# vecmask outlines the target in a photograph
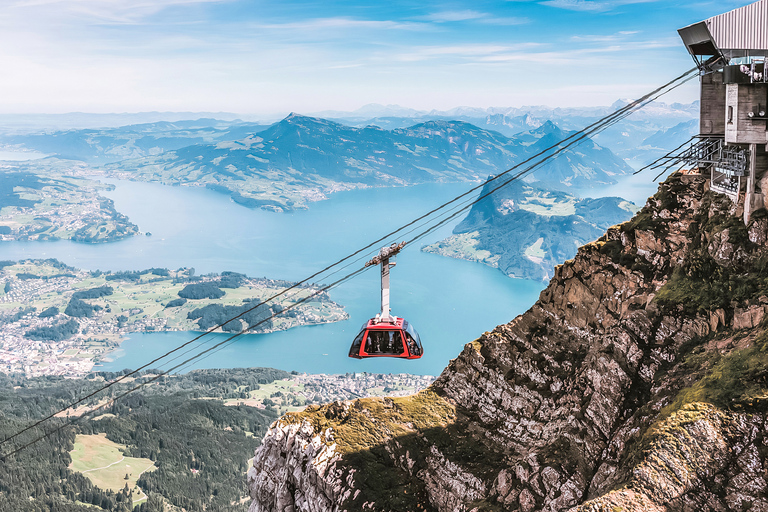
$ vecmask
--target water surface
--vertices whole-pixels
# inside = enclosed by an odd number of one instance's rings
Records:
[[[312,204],[309,210],[281,214],[244,208],[232,202],[227,196],[199,188],[162,186],[157,184],[110,180],[117,188],[106,194],[114,200],[116,209],[125,214],[148,235],[106,244],[80,244],[67,241],[33,242],[11,242],[0,244],[0,259],[56,258],[71,266],[91,270],[139,270],[152,267],[194,267],[198,274],[228,270],[258,276],[299,281],[469,188],[469,184],[435,184],[404,188],[382,188],[336,193],[328,200]],[[296,328],[276,333],[243,336],[235,343],[184,369],[256,366],[266,366],[309,373],[384,372],[403,372],[438,375],[464,345],[499,324],[509,321],[534,303],[545,283],[509,278],[497,270],[478,264],[422,253],[418,248],[448,236],[458,219],[402,252],[392,273],[392,313],[407,318],[418,330],[425,346],[425,357],[410,361],[375,359],[360,361],[346,357],[350,343],[362,323],[379,310],[379,276],[375,268],[331,290],[331,298],[344,305],[351,318],[341,323]],[[195,336],[192,332],[133,334],[101,369],[114,370],[138,367]],[[211,346],[223,337],[207,337],[206,346]],[[176,362],[154,365],[167,369],[190,355]]]
[[[6,150],[0,149],[0,161],[25,161],[41,159],[47,157],[48,155],[39,152],[33,151],[24,151]]]

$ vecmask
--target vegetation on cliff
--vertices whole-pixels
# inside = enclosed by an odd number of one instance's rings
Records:
[[[315,495],[305,479],[280,471],[282,462],[269,456],[281,450],[280,424],[307,421],[313,428],[301,434],[307,438],[331,427],[339,457],[323,474],[322,496],[341,510],[365,503],[373,510],[390,510],[390,498],[367,482],[381,478],[394,488],[398,481],[417,493],[406,506],[428,510],[567,510],[575,506],[584,511],[649,510],[762,510],[752,505],[766,503],[768,458],[763,433],[768,416],[768,301],[765,266],[768,249],[768,215],[762,210],[744,227],[739,210],[726,198],[708,191],[704,176],[674,174],[631,221],[611,228],[597,241],[581,247],[574,259],[557,268],[553,279],[530,311],[469,343],[423,397],[434,404],[445,403],[455,408],[446,425],[398,435],[382,435],[371,445],[355,430],[345,430],[346,417],[332,410],[356,411],[372,425],[391,423],[383,401],[340,404],[281,420],[266,439],[255,460],[284,504],[290,496]],[[259,512],[274,510],[260,479],[250,478]],[[378,460],[373,468],[355,462],[363,457]],[[354,443],[359,444],[355,460],[345,451]]]

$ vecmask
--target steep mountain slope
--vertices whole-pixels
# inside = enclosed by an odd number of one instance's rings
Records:
[[[572,186],[588,188],[601,184],[615,182],[610,176],[629,172],[629,167],[608,149],[598,146],[593,140],[587,140],[570,150],[562,153],[548,162],[542,169],[527,177],[526,181],[538,181],[551,188],[567,189]],[[515,139],[523,143],[528,149],[530,154],[537,154],[565,139],[573,133],[561,129],[550,120],[535,129],[515,135]]]
[[[699,133],[699,122],[697,118],[689,121],[680,123],[666,130],[661,130],[644,140],[640,146],[657,150],[662,150],[670,146],[677,147]]]
[[[322,199],[334,191],[373,186],[400,186],[436,182],[477,181],[501,169],[506,169],[567,136],[550,122],[518,138],[511,138],[458,121],[432,121],[406,128],[389,131],[373,126],[355,128],[325,120],[293,114],[264,131],[237,141],[195,145],[151,157],[121,162],[107,167],[114,174],[132,179],[159,181],[166,183],[204,185],[230,194],[234,200],[247,206],[277,209],[304,208],[308,202]],[[614,182],[613,176],[629,172],[630,168],[609,151],[587,141],[575,151],[562,156],[542,168],[533,178],[554,186],[595,186]]]
[[[747,228],[740,220],[738,209],[723,196],[709,192],[703,177],[677,174],[669,178],[636,217],[580,249],[574,259],[557,268],[555,276],[530,311],[469,343],[430,389],[412,397],[339,402],[284,416],[270,428],[248,473],[253,512],[343,510],[480,510],[561,511],[576,507],[584,511],[653,510],[766,510],[768,503],[766,428],[768,421],[768,334],[764,320],[768,311],[768,214],[762,210]]]
[[[578,247],[601,236],[609,226],[628,220],[636,209],[633,204],[620,198],[581,199],[567,193],[548,190],[517,181],[507,185],[475,204],[464,219],[453,230],[453,235],[441,241],[423,248],[427,252],[473,261],[478,261],[500,270],[509,276],[540,280],[550,280],[555,266],[575,256]],[[500,185],[490,181],[481,191],[481,197]]]

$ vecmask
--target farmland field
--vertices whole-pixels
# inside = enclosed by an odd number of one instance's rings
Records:
[[[104,433],[94,435],[77,435],[74,447],[70,454],[72,461],[69,468],[87,476],[94,484],[103,489],[109,489],[116,492],[122,490],[127,484],[132,493],[134,504],[147,498],[136,486],[136,482],[142,473],[155,469],[154,463],[150,459],[126,457],[122,454],[125,447],[107,439]]]

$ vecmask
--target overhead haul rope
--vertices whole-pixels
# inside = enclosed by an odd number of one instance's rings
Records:
[[[71,419],[53,429],[1,456],[0,460],[5,461],[10,457],[45,438],[50,436],[75,423],[82,420],[84,416],[92,414],[110,406],[120,399],[157,380],[208,353],[231,341],[264,323],[282,314],[282,313],[274,313],[270,316],[214,345],[169,369],[153,376],[121,394],[114,397],[107,402],[88,411],[79,417]],[[288,311],[311,299],[368,270],[371,267],[364,267],[350,273],[331,284],[321,287],[308,296],[286,307],[283,311]],[[19,436],[20,432],[14,436]]]
[[[514,181],[534,171],[550,159],[556,158],[562,153],[589,140],[589,136],[599,133],[621,121],[635,111],[689,81],[697,76],[689,74],[697,69],[694,68],[687,73],[677,78],[683,81],[663,92],[653,91],[659,94],[651,93],[625,107],[635,106],[635,110],[621,109],[614,112],[617,116],[607,116],[603,119],[608,121],[603,124],[590,129],[597,122],[565,139],[557,144],[546,149],[542,153],[557,147],[556,151],[542,160],[513,175],[512,177],[480,196],[466,201],[437,216],[437,218],[446,217],[411,239],[405,241],[408,246],[418,240],[454,219],[477,203]],[[443,207],[499,178],[526,163],[522,162],[497,176],[490,178],[480,185],[444,204]],[[196,363],[209,357],[219,351],[224,349],[228,345],[224,345],[200,358]],[[577,137],[566,145],[561,147],[561,143],[573,137]],[[422,223],[420,227],[432,223],[435,219]],[[418,228],[413,228],[402,235],[413,233]]]
[[[696,69],[694,68],[652,92],[605,117],[582,130],[575,132],[568,137],[520,163],[515,166],[460,195],[370,244],[307,278],[276,294],[257,305],[199,335],[191,340],[159,357],[134,371],[126,374],[80,399],[64,409],[45,418],[0,442],[0,445],[16,437],[22,433],[90,398],[96,394],[154,364],[158,361],[198,340],[204,336],[211,333],[230,321],[235,320],[297,287],[307,282],[340,263],[372,247],[395,234],[481,188],[487,183],[494,181],[536,158],[545,154],[553,149],[558,148],[556,152],[548,156],[536,165],[530,167],[483,196],[468,204],[458,211],[427,232],[431,232],[467,209],[473,204],[542,164],[548,159],[556,156],[574,143],[562,148],[557,147],[564,142],[578,137],[577,141],[581,141],[591,134],[611,126],[633,112],[638,105],[644,106],[651,97],[678,81],[687,77],[685,81],[671,88],[671,90],[694,77],[689,75]],[[252,330],[256,325],[247,328],[243,333]],[[654,99],[670,91],[665,91],[649,101]]]
[[[274,294],[262,302],[215,326],[131,372],[127,373],[84,396],[66,407],[39,420],[1,441],[0,446],[62,413],[106,390],[197,341],[225,325],[307,283],[331,269],[352,258],[361,254],[402,231],[417,224],[450,205],[457,202],[476,191],[516,170],[540,157],[544,157],[542,160],[515,174],[509,179],[482,196],[453,208],[454,212],[438,223],[411,239],[415,241],[438,228],[468,209],[473,205],[509,183],[522,177],[591,135],[606,129],[652,101],[678,87],[695,77],[697,68],[693,68],[658,88],[578,131],[572,133],[567,137],[495,176],[461,194],[385,235],[306,278]],[[114,399],[110,403],[132,392],[218,348],[282,313],[281,311],[255,324],[147,381]],[[3,460],[72,423],[68,422],[56,429],[2,456]],[[349,279],[364,270],[360,269],[329,285],[319,289],[318,294]],[[284,312],[306,301],[318,293],[314,293],[302,300],[284,308]],[[565,146],[560,146],[567,141],[571,141]],[[552,154],[546,154],[554,150]],[[348,263],[344,268],[352,264]]]
[[[636,175],[646,170],[652,170],[664,167],[662,171],[652,180],[655,181],[672,168],[682,162],[681,169],[691,160],[680,154],[676,154],[682,147],[690,143],[695,139],[699,138],[699,135],[694,135],[674,149],[638,170],[632,174]],[[705,160],[720,150],[716,147],[712,147],[710,151],[698,157],[697,160]]]
[[[416,236],[406,241],[407,246],[422,238],[454,219],[477,203],[509,184],[534,171],[551,159],[557,158],[560,154],[588,140],[590,136],[601,132],[619,122],[644,106],[696,77],[696,74],[690,74],[698,68],[693,68],[686,73],[671,82],[682,80],[683,81],[665,91],[659,93],[659,89],[631,103],[603,119],[608,121],[599,126],[595,126],[599,121],[577,132],[539,153],[540,155],[557,147],[557,151],[538,162],[515,174],[510,178],[484,194],[473,199],[468,200],[439,215],[437,218],[446,217]],[[535,156],[487,180],[482,184],[473,188],[442,205],[438,209],[442,208],[479,189],[518,168],[535,157]],[[198,363],[223,349],[228,345],[223,345],[194,362]],[[562,143],[573,137],[577,137],[566,145],[559,147]],[[401,235],[413,233],[418,228],[413,228]],[[430,220],[423,223],[418,227],[427,225],[435,220]],[[189,363],[182,371],[194,363]],[[402,226],[399,231],[407,226]],[[615,118],[612,114],[618,114]],[[637,108],[631,110],[632,106]]]
[[[667,165],[653,180],[654,182],[673,167],[678,164],[682,162],[682,165],[677,169],[679,170],[686,166],[689,162],[689,159],[679,156],[673,160],[672,159],[672,163]],[[702,155],[697,158],[699,161],[708,159],[718,152],[720,148],[712,147],[710,151]],[[660,165],[655,167],[656,168],[660,167]]]
[[[662,166],[665,164],[661,161],[668,160],[666,161],[678,159],[672,155],[683,147],[691,142],[698,136],[694,135],[684,142],[675,148],[664,155],[660,157],[638,170],[632,173],[636,175],[648,169],[654,169]]]

